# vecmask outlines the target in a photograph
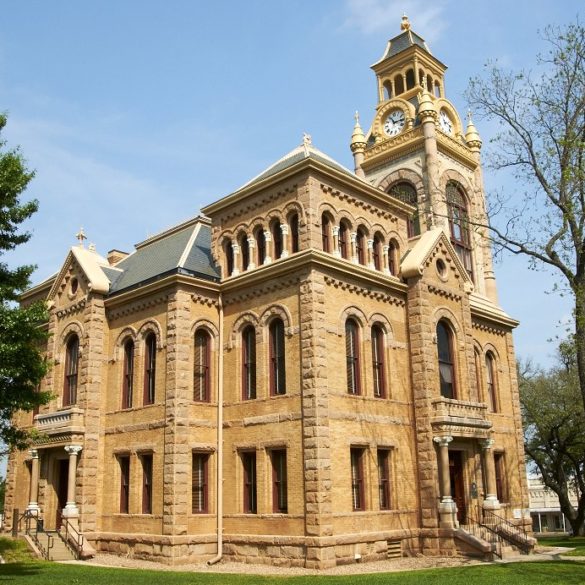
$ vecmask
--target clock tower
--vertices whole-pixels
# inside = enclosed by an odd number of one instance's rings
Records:
[[[377,78],[377,105],[370,129],[364,134],[357,118],[351,143],[356,173],[366,181],[393,196],[413,205],[415,211],[408,233],[409,238],[414,238],[431,229],[440,228],[446,232],[474,283],[475,292],[497,303],[491,250],[486,228],[487,220],[480,156],[482,142],[470,117],[465,128],[456,109],[446,96],[444,75],[447,67],[433,55],[424,39],[412,30],[407,17],[403,15],[400,34],[388,41],[383,57],[372,66]]]

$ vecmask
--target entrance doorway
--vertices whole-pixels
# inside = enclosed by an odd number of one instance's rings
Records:
[[[67,501],[68,480],[69,470],[69,459],[62,459],[57,461],[57,498],[56,521],[56,529],[59,530],[62,524],[62,512],[66,505]]]
[[[467,512],[464,484],[463,465],[463,453],[460,451],[449,451],[449,468],[451,491],[452,497],[457,507],[457,519],[460,524],[466,524]]]

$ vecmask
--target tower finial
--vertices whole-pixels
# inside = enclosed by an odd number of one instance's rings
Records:
[[[406,31],[410,30],[411,26],[407,15],[405,14],[403,14],[401,21],[401,29],[402,31]]]
[[[79,245],[80,247],[84,247],[84,245],[83,243],[86,238],[87,240],[87,237],[84,232],[83,227],[80,227],[80,228],[79,232],[75,236],[78,241],[79,241]]]

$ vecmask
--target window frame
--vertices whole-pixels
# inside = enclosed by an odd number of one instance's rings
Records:
[[[466,194],[462,187],[457,183],[453,181],[449,181],[446,186],[446,199],[451,243],[459,256],[462,263],[473,281],[474,277],[471,238],[471,234],[469,228],[469,208]]]
[[[350,469],[351,485],[352,509],[354,512],[365,511],[366,508],[365,493],[364,458],[366,449],[362,447],[350,447]]]
[[[499,411],[498,404],[498,397],[497,392],[498,386],[496,362],[494,354],[489,350],[485,355],[486,379],[486,401],[491,411],[495,413]]]
[[[156,334],[153,332],[149,332],[144,339],[144,377],[143,406],[151,405],[155,403],[156,391],[156,364],[157,342]]]
[[[256,340],[256,331],[254,326],[250,324],[243,328],[241,335],[242,343],[242,400],[254,400],[257,396],[257,363]]]
[[[269,325],[269,374],[270,396],[278,396],[286,394],[286,359],[285,326],[283,320],[279,318],[274,318]]]
[[[508,503],[508,494],[506,478],[506,468],[505,453],[497,451],[493,453],[494,461],[494,470],[496,489],[496,497],[500,503]]]
[[[272,509],[273,513],[288,514],[288,480],[287,457],[287,450],[283,448],[281,449],[275,449],[271,450],[270,455],[272,467]]]
[[[360,327],[356,320],[350,317],[346,320],[345,327],[346,366],[347,384],[347,393],[351,395],[361,395],[361,367],[360,344]]]
[[[385,333],[382,327],[378,323],[371,326],[371,338],[373,385],[373,393],[376,398],[386,398],[387,392],[387,387],[385,339]]]
[[[341,258],[348,260],[350,259],[350,243],[349,238],[350,230],[349,226],[345,220],[341,220],[339,227],[338,238],[338,243],[339,251]]]
[[[145,515],[153,515],[153,453],[144,453],[140,455],[140,459],[142,467],[142,490],[141,513]]]
[[[293,213],[289,218],[290,242],[290,247],[291,253],[295,253],[299,252],[300,248],[299,220],[299,217],[298,213]]]
[[[132,408],[133,402],[134,373],[135,357],[135,344],[133,339],[129,338],[124,342],[123,349],[123,372],[122,395],[122,409],[128,409]]]
[[[196,329],[194,336],[193,367],[193,402],[209,402],[211,394],[211,367],[212,363],[211,354],[211,335],[205,328],[201,327]],[[202,347],[197,341],[205,338],[205,343]]]
[[[120,489],[119,512],[121,514],[129,514],[130,506],[130,472],[131,468],[130,457],[128,454],[118,456],[118,462],[120,470]]]
[[[367,251],[366,233],[361,227],[357,229],[356,236],[356,256],[357,262],[361,265],[366,265]]]
[[[74,333],[69,336],[66,344],[65,357],[64,377],[63,396],[62,405],[65,407],[77,404],[77,396],[79,381],[80,340],[78,335]]]
[[[275,261],[281,258],[284,249],[283,244],[283,238],[281,225],[279,220],[274,220],[271,224],[270,229],[272,237],[273,253],[274,251],[273,257]]]
[[[380,235],[376,233],[373,239],[373,247],[372,251],[374,268],[381,272],[383,264],[383,251],[382,247],[383,245],[383,241]]]
[[[330,218],[327,213],[323,213],[321,217],[321,229],[322,247],[323,251],[327,253],[331,253],[331,243],[332,239],[331,230],[332,223]]]
[[[235,265],[235,261],[233,248],[231,240],[227,239],[224,245],[224,248],[226,264],[226,276],[230,276],[234,273]]]
[[[266,257],[266,236],[263,228],[259,227],[255,232],[256,248],[257,266],[261,266],[264,264]]]
[[[457,383],[456,360],[454,337],[452,329],[446,320],[442,319],[438,321],[436,328],[437,351],[440,394],[443,398],[452,399],[457,399],[458,393]],[[439,326],[446,332],[446,340],[442,340],[439,331]],[[451,382],[447,381],[444,375],[445,371],[449,371],[451,376]],[[450,384],[451,390],[447,393],[446,386]],[[447,343],[443,348],[441,345],[442,341]]]
[[[194,451],[192,454],[192,471],[191,494],[191,514],[209,514],[209,463],[210,453],[201,451]]]
[[[245,514],[257,514],[258,509],[257,494],[257,456],[256,451],[243,451],[241,454],[243,473],[243,510]]]
[[[245,233],[240,236],[239,242],[241,253],[242,272],[248,270],[250,263],[250,248],[248,239]]]
[[[391,449],[378,448],[377,452],[378,478],[378,485],[379,507],[380,510],[392,510],[392,503],[391,496],[392,496],[390,468],[391,462]]]

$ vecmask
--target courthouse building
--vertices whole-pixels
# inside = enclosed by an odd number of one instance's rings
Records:
[[[530,523],[512,330],[518,323],[499,308],[487,224],[478,132],[471,120],[464,122],[446,95],[445,67],[403,18],[401,33],[389,41],[380,60],[372,67],[378,82],[372,126],[364,133],[356,116],[351,146],[356,169],[350,171],[314,146],[310,138],[239,189],[204,208],[201,215],[139,243],[131,254],[112,249],[105,257],[82,241],[71,249],[57,275],[25,292],[23,303],[45,298],[49,306],[47,357],[53,366],[40,387],[54,394],[50,403],[18,420],[41,433],[31,449],[10,455],[5,506],[9,524],[16,509],[40,516],[47,531],[72,522],[96,550],[178,563],[225,559],[321,568],[403,554],[446,554],[481,552],[481,539],[470,530],[486,509],[516,524]]]

